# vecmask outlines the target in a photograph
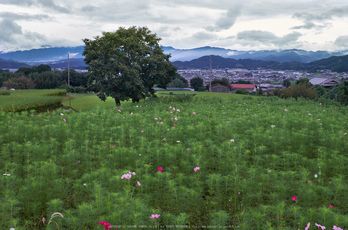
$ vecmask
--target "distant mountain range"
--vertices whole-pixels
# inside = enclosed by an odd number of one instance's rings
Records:
[[[297,49],[281,50],[246,51],[241,51],[212,47],[203,47],[191,49],[177,49],[167,46],[163,48],[164,53],[171,54],[171,61],[177,66],[181,68],[189,68],[190,65],[193,69],[203,65],[197,64],[197,62],[205,62],[205,65],[209,65],[209,61],[205,60],[208,57],[203,57],[210,55],[214,56],[213,65],[223,68],[226,66],[234,66],[245,67],[252,63],[250,60],[256,61],[250,66],[280,66],[278,67],[288,66],[288,64],[284,65],[281,63],[292,63],[295,65],[304,66],[303,63],[307,63],[335,56],[342,56],[348,53],[348,51],[335,52],[321,51],[306,51]],[[50,65],[53,68],[67,68],[67,63],[68,53],[70,53],[70,68],[80,69],[86,67],[82,53],[84,50],[84,46],[78,46],[76,47],[61,47],[34,49],[26,51],[19,51],[4,53],[0,53],[0,68],[18,68],[22,66],[46,64]],[[218,56],[222,58],[217,59]]]
[[[336,72],[348,72],[348,55],[340,56],[335,56],[315,61],[308,63],[303,63],[294,61],[292,62],[282,62],[257,60],[247,59],[241,59],[237,60],[230,58],[222,58],[224,57],[209,55],[211,56],[205,56],[189,61],[174,61],[173,64],[180,69],[190,69],[194,68],[199,69],[210,69],[210,57],[212,60],[212,68],[216,69],[221,68],[234,68],[255,69],[260,68],[264,69],[287,70],[298,70],[315,71],[325,69],[329,69]]]

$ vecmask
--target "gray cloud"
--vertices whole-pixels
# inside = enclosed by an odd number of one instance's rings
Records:
[[[317,13],[301,12],[296,13],[291,17],[301,20],[304,24],[300,26],[296,26],[291,28],[292,29],[315,29],[319,30],[329,26],[332,24],[327,23],[335,18],[339,18],[348,17],[348,5],[341,7],[340,8],[336,7],[326,10],[326,9],[321,11]],[[317,24],[320,23],[322,24]]]
[[[98,10],[99,10],[99,8],[91,5],[87,5],[89,6],[83,6],[81,9],[82,12],[88,12],[86,13],[94,12]]]
[[[0,37],[0,45],[8,48],[3,50],[7,51],[6,50],[18,49],[19,46],[21,48],[19,49],[24,49],[41,46],[40,44],[47,42],[47,38],[45,36],[35,32],[24,31],[23,33],[22,28],[22,27],[15,22],[5,19],[0,21],[0,26],[1,30]]]
[[[250,30],[252,31],[243,31],[238,33],[237,36],[237,40],[241,40],[244,42],[256,43],[260,43],[266,45],[273,45],[282,46],[290,44],[288,43],[296,42],[298,39],[302,34],[297,32],[295,32],[285,35],[282,37],[278,37],[274,34],[270,32],[266,31],[254,30]]]
[[[241,13],[241,10],[239,6],[234,8],[229,8],[225,14],[218,20],[214,26],[210,26],[204,28],[208,31],[216,32],[229,29],[234,25],[238,17]]]
[[[34,21],[50,21],[53,19],[47,15],[37,14],[39,15],[32,15],[25,13],[20,13],[20,14],[9,12],[0,12],[0,18],[1,18],[13,21],[18,20],[24,20],[29,21],[27,20]]]
[[[335,45],[341,48],[348,48],[348,36],[346,35],[344,36],[339,36],[334,42]]]
[[[202,41],[207,40],[215,39],[218,37],[214,34],[201,31],[198,32],[194,33],[192,36],[193,39],[198,40],[204,40]]]
[[[14,39],[14,35],[21,34],[22,34],[22,28],[16,23],[12,21],[6,19],[1,21],[0,22],[0,26],[1,30],[0,37],[0,41],[5,42],[9,42]]]
[[[11,5],[32,6],[38,6],[46,8],[56,12],[63,13],[70,13],[70,11],[68,8],[55,3],[54,0],[1,0],[0,4]]]

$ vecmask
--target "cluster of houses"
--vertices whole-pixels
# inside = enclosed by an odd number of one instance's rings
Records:
[[[256,84],[231,84],[232,88],[231,91],[227,86],[217,83],[213,85],[212,84],[210,91],[212,92],[231,93],[235,93],[237,90],[242,89],[246,90],[249,92],[255,92],[259,90],[260,89],[264,92],[271,92],[275,90],[275,89],[279,89],[286,88],[282,85],[264,84],[254,85]],[[331,88],[340,83],[338,80],[330,77],[329,78],[323,77],[316,77],[309,79],[309,81],[312,85],[320,85],[327,89]]]

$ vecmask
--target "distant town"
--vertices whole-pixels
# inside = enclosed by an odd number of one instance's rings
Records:
[[[226,78],[231,82],[237,82],[238,80],[249,81],[254,84],[261,84],[265,83],[280,84],[287,79],[293,81],[303,78],[308,78],[308,79],[316,77],[329,78],[333,78],[339,80],[346,80],[348,77],[348,73],[345,72],[343,73],[332,72],[331,70],[321,70],[315,73],[311,73],[304,71],[282,71],[267,69],[254,70],[240,69],[214,69],[210,70],[194,69],[186,69],[177,71],[183,77],[190,82],[191,79],[195,77],[199,77],[203,79],[204,85],[208,84],[211,80],[215,79],[219,79]]]

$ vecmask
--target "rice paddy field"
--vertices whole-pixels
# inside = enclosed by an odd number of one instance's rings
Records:
[[[0,90],[0,110],[7,112],[15,112],[35,110],[39,112],[45,111],[59,107],[62,101],[62,96],[66,95],[66,90],[57,89],[53,90],[17,90],[13,91],[9,90]]]
[[[138,103],[123,103],[120,107],[94,108],[68,114],[63,111],[56,111],[35,115],[31,113],[10,113],[0,112],[0,185],[0,229],[149,229],[195,229],[214,228],[237,229],[316,229],[324,225],[328,229],[348,229],[348,203],[347,108],[335,104],[303,100],[284,100],[273,97],[229,97],[184,95],[164,95]]]

